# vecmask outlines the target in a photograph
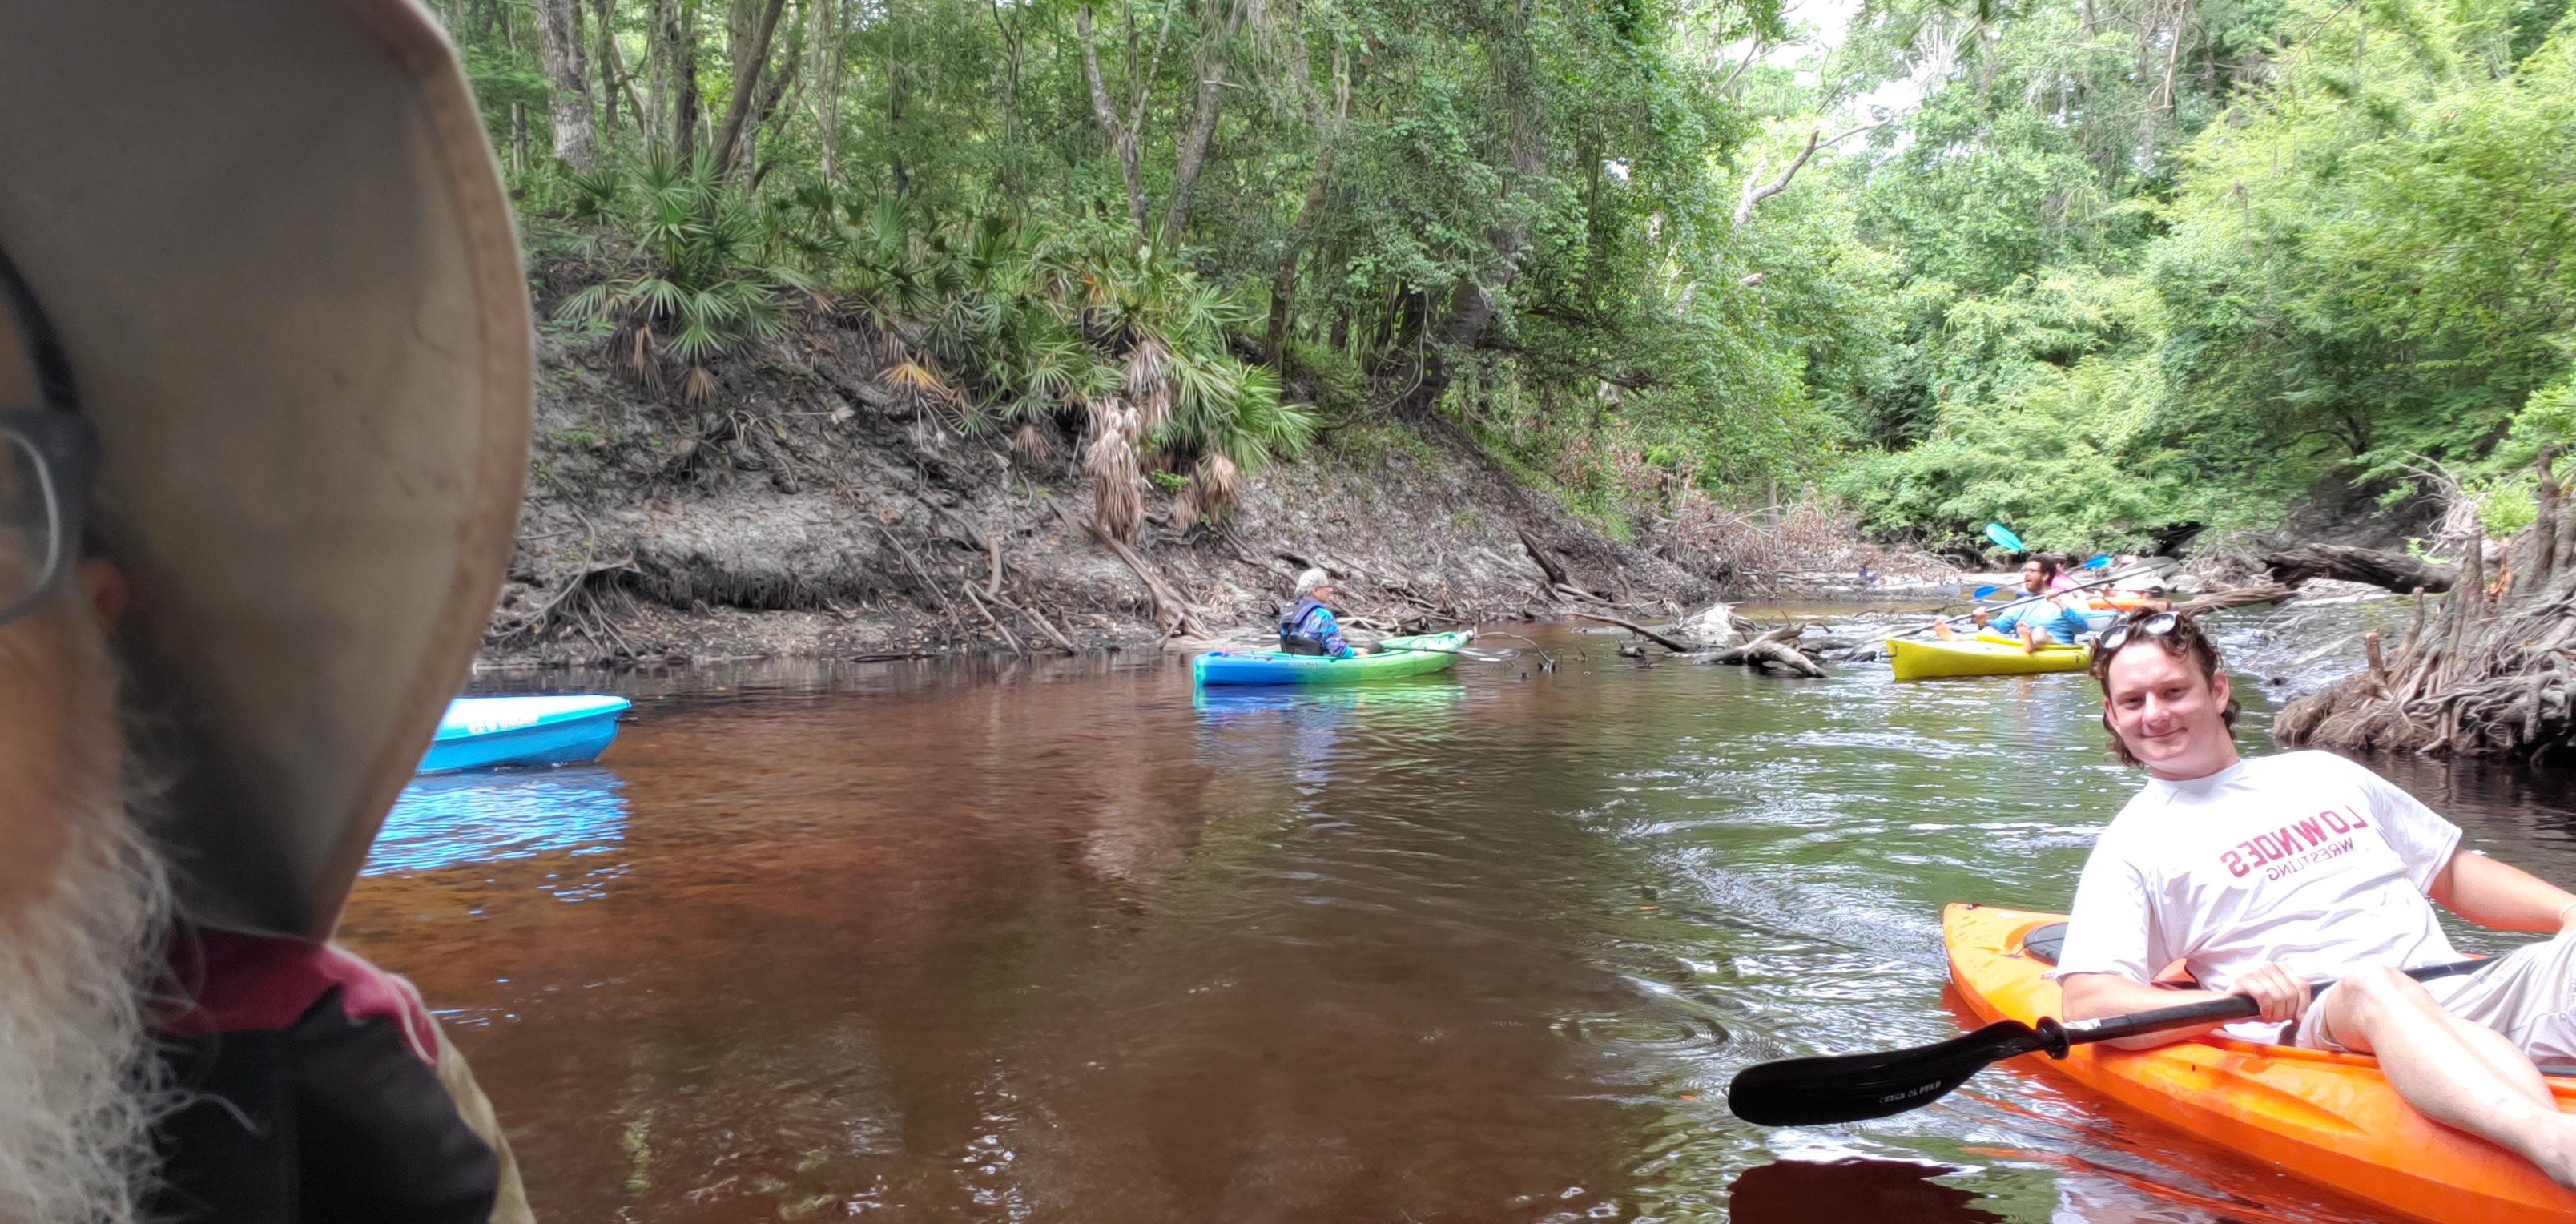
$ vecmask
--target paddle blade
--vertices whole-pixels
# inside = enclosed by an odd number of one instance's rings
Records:
[[[2098,570],[2109,567],[2113,559],[2109,554],[2097,554],[2087,559],[2083,564],[2082,568],[2089,570]]]
[[[2017,535],[1999,523],[1990,523],[1984,532],[1989,540],[2007,551],[2019,553],[2028,551],[2023,543]]]
[[[2047,1042],[2032,1028],[2017,1021],[2001,1020],[1949,1041],[1906,1050],[1790,1059],[1757,1064],[1737,1074],[1728,1088],[1728,1108],[1742,1120],[1765,1126],[1817,1125],[1868,1120],[1908,1111],[1943,1097],[1994,1061],[2047,1048]]]
[[[1987,585],[1975,588],[1969,595],[1974,600],[1985,600],[2003,588],[1997,585]]]

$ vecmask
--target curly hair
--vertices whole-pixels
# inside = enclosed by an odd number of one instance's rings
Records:
[[[2224,664],[2219,648],[2199,628],[2189,615],[2175,612],[2173,629],[2160,635],[2134,631],[2150,617],[2167,614],[2145,610],[2126,617],[2120,624],[2133,630],[2125,641],[2112,650],[2096,650],[2090,664],[2090,674],[2102,690],[2103,701],[2101,722],[2109,738],[2109,748],[2122,765],[2135,766],[2143,763],[2129,751],[2113,725],[2107,676],[2111,662],[2120,652],[2149,643],[2171,656],[2185,658],[2192,662],[2206,683],[2214,683]],[[2221,712],[2221,722],[2232,733],[2242,705],[2232,694]]]

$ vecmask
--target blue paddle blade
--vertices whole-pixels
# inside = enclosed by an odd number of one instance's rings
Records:
[[[1986,537],[2000,547],[2010,552],[2023,552],[2028,551],[2022,541],[2012,532],[1999,523],[1990,523],[1985,530]]]
[[[2001,589],[1999,586],[1990,585],[1977,587],[1971,593],[1971,600],[1985,600]]]
[[[2111,564],[2113,558],[2107,554],[2098,554],[2083,562],[2083,568],[2090,570],[2096,570],[2105,568]]]

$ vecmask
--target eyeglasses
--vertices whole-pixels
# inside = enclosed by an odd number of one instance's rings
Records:
[[[2183,624],[2179,615],[2171,611],[2156,611],[2139,618],[2122,622],[2103,632],[2096,642],[2097,655],[2106,657],[2120,649],[2134,634],[2152,637],[2164,637],[2174,634]]]
[[[23,616],[75,567],[82,536],[81,514],[96,470],[98,446],[94,427],[79,413],[44,408],[0,407],[0,625]]]

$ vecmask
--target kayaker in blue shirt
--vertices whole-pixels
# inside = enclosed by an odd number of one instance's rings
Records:
[[[1320,568],[1309,568],[1298,577],[1293,594],[1295,605],[1279,619],[1278,630],[1281,650],[1287,653],[1335,658],[1348,658],[1367,651],[1355,651],[1344,639],[1328,602],[1334,594],[1329,575]]]
[[[2059,569],[2052,560],[2034,556],[2025,562],[2021,570],[2022,585],[2019,595],[2030,600],[1992,613],[1980,608],[1971,614],[1978,629],[2019,639],[2026,653],[2033,653],[2043,644],[2071,645],[2082,639],[2093,628],[2080,614],[2046,594]],[[1945,620],[1935,621],[1934,632],[1945,641],[1961,636]]]

